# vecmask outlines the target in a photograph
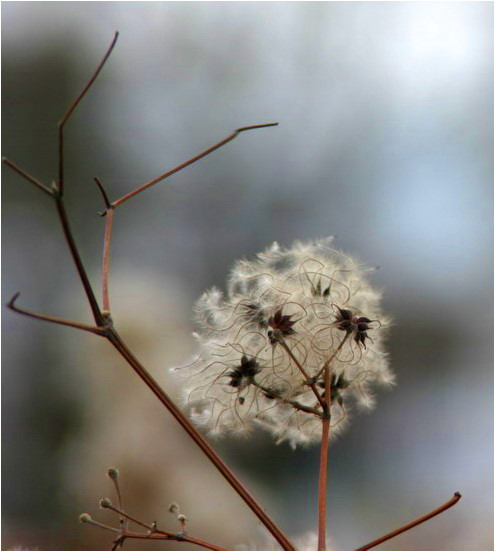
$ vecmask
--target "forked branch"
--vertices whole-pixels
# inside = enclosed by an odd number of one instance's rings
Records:
[[[139,193],[143,191],[174,174],[220,148],[237,137],[240,133],[251,130],[276,126],[280,123],[268,123],[266,124],[253,125],[239,128],[227,137],[202,152],[163,174],[149,181],[127,194],[112,203],[115,208],[127,201]]]
[[[70,227],[63,199],[64,183],[64,128],[68,120],[96,79],[114,47],[119,33],[115,33],[113,40],[94,73],[65,113],[58,125],[58,181],[52,191],[12,162],[4,159],[6,164],[37,187],[54,198],[62,229],[93,314],[97,326],[91,326],[68,320],[56,318],[25,310],[15,306],[15,298],[9,303],[9,307],[16,312],[39,319],[69,326],[105,336],[111,343],[196,443],[278,542],[284,550],[294,550],[294,547],[233,473],[154,379],[132,353],[114,329],[106,307],[109,309],[108,286],[109,253],[113,218],[108,216],[105,242],[103,267],[104,277],[104,312],[101,311],[81,258]],[[113,208],[134,196],[145,189],[175,173],[205,156],[232,140],[241,132],[265,127],[274,126],[279,123],[271,123],[240,128],[223,140],[182,164],[138,188],[110,205],[101,183],[97,182],[103,195],[108,214],[112,214]]]
[[[78,95],[70,105],[62,118],[58,124],[58,183],[59,193],[63,196],[64,186],[64,129],[65,125],[96,79],[101,71],[115,46],[119,35],[118,31],[116,31],[113,39],[105,54],[91,77]]]
[[[7,307],[15,312],[26,316],[60,325],[72,327],[81,330],[90,332],[101,336],[105,335],[106,329],[105,327],[98,327],[63,318],[46,315],[25,309],[17,306],[15,302],[20,295],[20,291],[11,298],[12,299],[8,302]]]

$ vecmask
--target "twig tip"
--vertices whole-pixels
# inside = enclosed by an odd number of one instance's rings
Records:
[[[20,292],[16,292],[14,295],[7,304],[7,307],[12,309],[13,308],[14,308],[15,301],[17,300],[20,295]]]

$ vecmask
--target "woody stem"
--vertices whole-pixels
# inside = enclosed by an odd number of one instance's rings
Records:
[[[333,360],[335,359],[345,343],[349,335],[348,332],[342,340],[334,352],[325,363],[320,374],[323,370],[325,394],[324,399],[325,404],[324,409],[324,416],[322,419],[322,437],[320,453],[319,487],[318,492],[318,550],[322,551],[326,550],[326,538],[327,522],[326,524],[328,486],[327,480],[328,474],[328,453],[330,433],[331,411],[331,403],[332,399],[331,392],[331,380],[332,372],[331,368]]]

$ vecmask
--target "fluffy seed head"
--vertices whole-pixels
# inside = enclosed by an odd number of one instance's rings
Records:
[[[383,338],[388,321],[380,309],[380,293],[369,284],[365,268],[352,258],[331,248],[331,238],[314,243],[295,242],[289,249],[283,249],[276,243],[252,260],[238,260],[229,276],[226,296],[216,288],[205,293],[196,304],[196,338],[199,343],[200,353],[190,365],[174,370],[184,377],[184,401],[190,406],[193,420],[214,434],[244,434],[257,425],[269,430],[278,442],[289,441],[293,446],[320,440],[322,403],[326,401],[324,375],[326,367],[330,371],[331,421],[333,437],[343,428],[348,417],[349,407],[354,403],[367,407],[373,404],[371,384],[392,384],[394,379],[388,367]]]

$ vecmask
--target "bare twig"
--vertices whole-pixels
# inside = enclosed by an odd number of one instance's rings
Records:
[[[257,129],[277,126],[279,123],[269,123],[267,124],[254,125],[240,128],[234,131],[234,132],[224,139],[195,156],[165,173],[149,181],[127,194],[112,203],[115,208],[130,199],[139,193],[159,182],[176,173],[218,149],[234,139],[242,132]]]
[[[106,220],[103,251],[102,272],[102,302],[103,312],[105,316],[108,316],[110,312],[109,289],[109,271],[110,265],[109,261],[110,257],[110,251],[114,214],[114,208],[110,202],[104,186],[96,176],[94,180],[101,192],[106,209],[104,212],[100,213],[102,216],[106,215]]]
[[[422,516],[379,538],[355,550],[362,551],[369,550],[390,539],[420,524],[421,524],[438,515],[455,505],[461,498],[461,494],[457,491],[451,499],[439,507],[427,514]]]
[[[56,197],[56,206],[63,232],[69,248],[72,257],[87,297],[95,321],[98,326],[104,326],[106,322],[101,312],[94,293],[76,244],[69,223],[63,200],[61,196]]]
[[[158,529],[155,524],[147,524],[143,522],[119,508],[115,507],[108,499],[103,499],[99,502],[102,508],[109,509],[130,521],[148,530],[146,534],[131,532],[125,529],[114,544],[117,546],[122,543],[123,539],[130,538],[161,540],[172,540],[188,542],[198,545],[211,550],[227,550],[203,540],[192,537],[183,531],[179,533],[175,533]]]
[[[218,551],[222,551],[229,550],[203,540],[193,537],[189,535],[166,533],[162,531],[149,534],[136,533],[127,531],[117,540],[123,539],[122,540],[130,538],[132,539],[159,540],[185,542],[193,544],[209,550]],[[112,548],[114,551],[116,548]]]
[[[58,124],[58,187],[60,195],[63,195],[64,187],[64,127],[72,114],[93,84],[104,66],[116,43],[119,35],[117,30],[110,45],[96,69],[79,94],[71,104]]]
[[[110,209],[111,208],[111,204],[109,200],[108,196],[104,187],[100,180],[96,177],[94,177],[94,180],[98,187],[102,195],[105,205],[106,209]],[[107,213],[101,213],[103,215]]]
[[[7,305],[7,307],[15,312],[37,319],[61,325],[75,328],[81,330],[90,332],[99,335],[104,335],[106,331],[106,327],[99,327],[93,326],[63,318],[46,315],[32,311],[16,306],[15,302],[21,293],[17,292],[11,299]]]
[[[3,157],[2,160],[5,164],[24,178],[33,184],[39,189],[51,196],[55,195],[54,194],[53,190],[49,188],[16,164],[6,157]]]
[[[106,220],[104,242],[102,270],[102,302],[104,314],[110,313],[109,286],[109,271],[110,265],[109,261],[110,253],[111,239],[114,215],[114,209],[112,208],[107,210],[107,215]]]
[[[110,468],[107,470],[107,474],[112,481],[114,485],[117,497],[118,506],[120,510],[123,510],[123,504],[122,495],[120,487],[119,476],[119,470],[115,468]],[[120,524],[121,532],[125,532],[127,528],[127,521],[122,515],[119,520]]]

